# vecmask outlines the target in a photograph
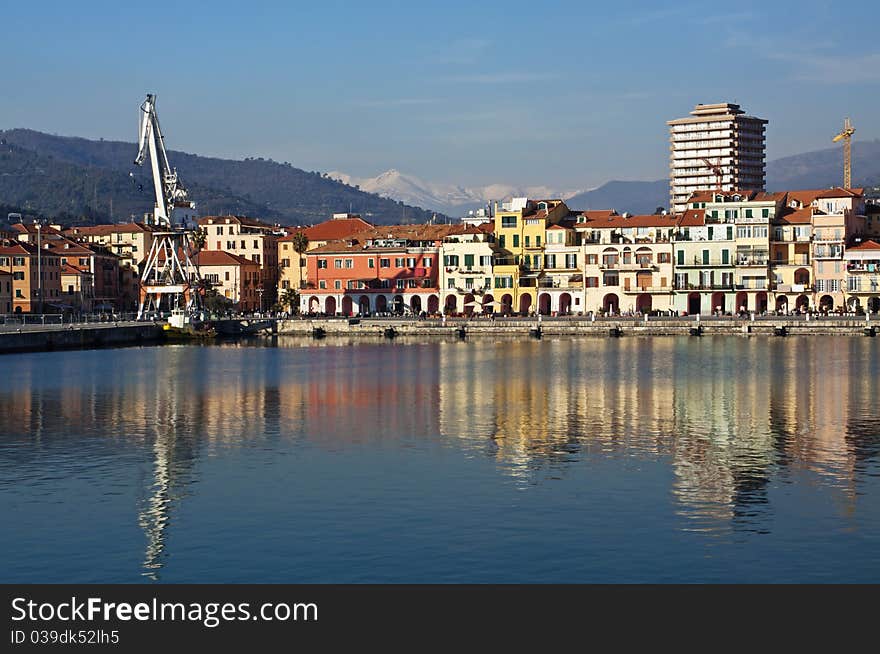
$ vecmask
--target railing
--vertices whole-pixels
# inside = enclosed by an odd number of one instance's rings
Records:
[[[689,283],[685,285],[674,284],[674,290],[720,290],[731,291],[735,289],[735,285],[733,283],[727,284],[691,284]]]
[[[79,324],[104,324],[118,322],[134,321],[137,317],[136,312],[120,312],[118,313],[103,313],[99,314],[91,313],[45,314],[10,314],[0,315],[0,325],[11,327],[22,326],[62,325]]]
[[[655,293],[670,292],[674,290],[673,285],[661,286],[643,286],[635,285],[637,286],[626,287],[622,288],[624,293]]]
[[[740,258],[736,260],[736,266],[765,266],[769,264],[769,259],[765,258]]]

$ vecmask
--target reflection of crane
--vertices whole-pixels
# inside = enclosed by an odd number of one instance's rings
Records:
[[[149,151],[155,194],[155,203],[152,224],[159,229],[153,233],[152,246],[146,259],[141,277],[141,288],[138,318],[143,319],[149,311],[171,311],[174,325],[181,328],[188,320],[185,314],[194,312],[200,305],[200,276],[190,257],[188,232],[194,227],[196,217],[195,204],[188,200],[187,191],[179,181],[176,170],[170,167],[156,110],[156,96],[149,93],[141,107],[138,154],[134,161],[135,165],[142,165]]]
[[[716,190],[721,191],[723,190],[722,186],[723,170],[720,165],[720,160],[718,164],[714,164],[706,158],[700,159],[705,163],[708,168],[712,171],[716,178]]]
[[[844,127],[842,131],[833,138],[833,142],[844,141],[844,188],[851,188],[851,138],[855,131],[851,123],[850,118],[846,117],[844,123]]]

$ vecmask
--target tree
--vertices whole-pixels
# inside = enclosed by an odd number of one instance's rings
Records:
[[[298,287],[302,288],[302,272],[301,259],[303,254],[308,250],[309,240],[303,231],[297,231],[292,238],[292,246],[294,251],[299,255],[297,262],[299,282]]]
[[[298,313],[299,301],[299,293],[294,289],[286,289],[282,294],[280,303],[285,306],[294,314]]]
[[[191,233],[190,239],[193,246],[196,251],[200,251],[204,247],[206,243],[207,233],[202,227],[199,227]]]

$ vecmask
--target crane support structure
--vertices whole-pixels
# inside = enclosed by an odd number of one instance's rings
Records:
[[[187,191],[178,178],[177,171],[170,166],[156,110],[156,96],[149,93],[141,107],[139,131],[139,148],[134,164],[141,166],[149,153],[155,194],[155,203],[152,221],[148,221],[154,228],[152,245],[144,264],[142,273],[138,319],[145,319],[152,313],[171,312],[179,321],[195,315],[201,308],[202,286],[200,274],[191,257],[191,233],[196,224],[196,204],[189,200]]]
[[[843,186],[847,189],[851,188],[852,179],[851,178],[851,138],[855,131],[851,123],[850,118],[846,117],[844,121],[844,129],[833,138],[833,142],[844,141],[844,179]]]

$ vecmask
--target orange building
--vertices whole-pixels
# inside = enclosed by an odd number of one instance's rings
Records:
[[[329,243],[307,252],[308,285],[300,297],[301,312],[350,315],[387,312],[417,314],[425,311],[430,314],[439,312],[440,298],[438,282],[439,252],[444,238],[452,234],[463,232],[468,226],[461,224],[451,225],[400,225],[376,227],[339,241]]]
[[[16,313],[25,313],[44,312],[61,302],[60,260],[57,255],[44,249],[40,252],[35,245],[21,241],[7,241],[0,246],[0,269],[12,274],[12,311]]]

